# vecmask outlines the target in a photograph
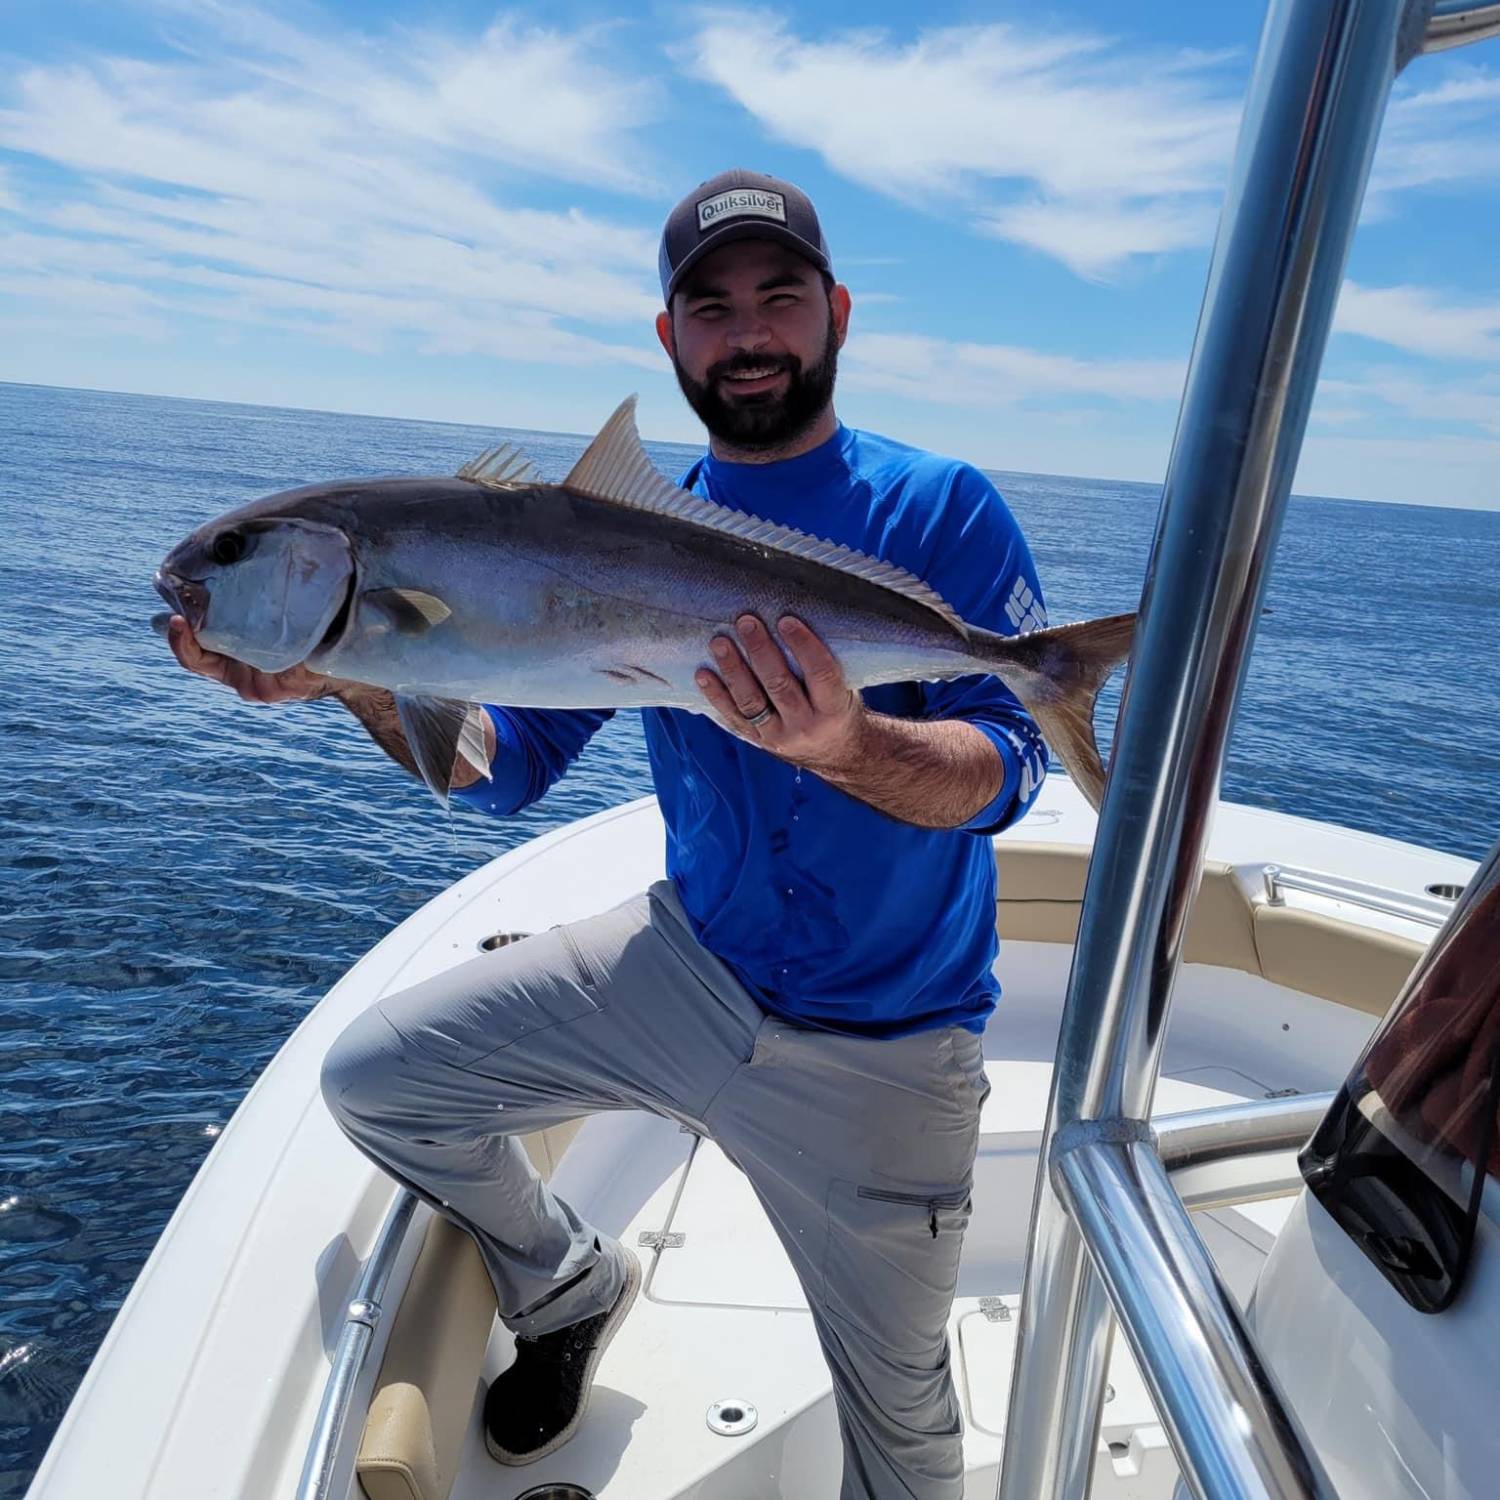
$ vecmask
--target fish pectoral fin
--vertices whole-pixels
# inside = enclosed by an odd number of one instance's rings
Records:
[[[456,476],[491,488],[519,487],[544,482],[541,473],[519,447],[511,444],[504,444],[492,448],[462,466]]]
[[[486,779],[493,779],[485,749],[482,706],[464,701],[395,694],[395,702],[400,723],[418,770],[441,805],[446,806],[453,783],[453,774],[461,761],[475,768]]]
[[[437,596],[412,588],[393,587],[366,591],[361,596],[361,600],[384,615],[398,632],[405,634],[421,634],[447,619],[453,611]]]

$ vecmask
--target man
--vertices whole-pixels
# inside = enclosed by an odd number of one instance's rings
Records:
[[[803,622],[745,617],[705,646],[704,713],[646,710],[645,730],[668,841],[668,879],[620,908],[498,951],[377,1004],[335,1041],[322,1076],[327,1104],[358,1147],[475,1236],[519,1352],[485,1404],[488,1450],[503,1463],[528,1463],[559,1447],[579,1425],[598,1359],[628,1311],[641,1279],[633,1253],[589,1225],[538,1181],[515,1137],[594,1110],[649,1108],[711,1137],[745,1171],[799,1274],[831,1373],[844,1446],[843,1498],[957,1500],[963,1489],[960,1425],[946,1338],[985,1094],[980,1032],[995,1000],[994,869],[987,836],[1025,813],[1046,770],[1041,736],[1011,694],[993,677],[849,691],[835,659]],[[839,424],[831,398],[851,312],[810,201],[788,182],[737,170],[707,182],[675,208],[662,234],[660,339],[711,444],[681,483],[718,502],[882,557],[926,579],[969,621],[1010,633],[1045,621],[1027,547],[1002,500],[978,471]],[[460,772],[459,798],[501,816],[532,803],[564,772],[607,713],[488,708],[492,780]],[[273,677],[204,652],[175,621],[171,640],[184,664],[262,700],[337,695],[408,770],[412,765],[388,694],[296,670]]]

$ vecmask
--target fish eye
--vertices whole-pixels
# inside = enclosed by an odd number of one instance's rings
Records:
[[[242,532],[228,530],[218,534],[210,548],[210,556],[215,563],[224,566],[230,565],[240,560],[246,551],[246,540]]]

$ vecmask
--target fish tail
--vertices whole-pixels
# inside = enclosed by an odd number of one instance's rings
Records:
[[[983,661],[1012,688],[1091,805],[1097,810],[1103,795],[1105,773],[1096,738],[1093,720],[1098,693],[1115,667],[1129,655],[1136,619],[1135,614],[1123,614],[1080,623],[1041,629],[1016,637],[970,628],[970,639],[976,658]]]

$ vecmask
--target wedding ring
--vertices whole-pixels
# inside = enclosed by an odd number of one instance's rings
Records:
[[[746,722],[753,727],[758,727],[764,724],[774,716],[775,709],[768,701],[755,715],[746,715]]]

